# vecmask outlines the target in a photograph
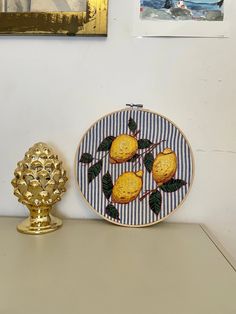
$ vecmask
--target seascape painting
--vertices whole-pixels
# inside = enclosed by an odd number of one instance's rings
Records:
[[[224,0],[185,0],[140,0],[140,17],[145,20],[153,20],[151,21],[160,20],[168,20],[181,21],[185,20],[200,21],[223,21],[224,17]]]
[[[69,36],[82,35],[94,35],[107,36],[107,12],[108,0],[0,0],[0,34],[49,35],[65,35]]]

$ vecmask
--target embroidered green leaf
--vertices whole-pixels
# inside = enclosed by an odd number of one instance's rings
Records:
[[[137,129],[137,125],[133,118],[130,118],[128,124],[128,128],[129,126],[130,131],[134,133]]]
[[[109,136],[105,138],[100,144],[97,150],[98,151],[109,151],[111,147],[112,143],[115,138],[114,136]]]
[[[93,165],[88,169],[88,182],[91,183],[99,174],[102,169],[102,160],[99,161]]]
[[[104,194],[107,199],[109,199],[110,198],[112,194],[113,184],[111,176],[109,172],[107,172],[102,178],[102,189]]]
[[[91,154],[87,153],[83,153],[80,159],[81,164],[82,163],[86,163],[87,164],[92,162],[93,160],[93,156]]]
[[[152,170],[154,159],[154,157],[152,153],[148,153],[146,154],[145,155],[143,159],[144,163],[144,164],[148,172],[150,173]]]
[[[111,204],[107,205],[107,206],[105,210],[105,212],[108,216],[117,220],[121,220],[119,218],[119,213],[117,209],[116,209],[114,205]]]
[[[138,142],[138,148],[141,149],[149,148],[152,144],[152,142],[150,140],[146,139],[139,139]]]
[[[165,192],[174,192],[181,188],[182,187],[187,184],[184,180],[178,179],[171,179],[171,180],[167,182],[160,186],[160,189]]]
[[[149,201],[149,205],[151,209],[155,214],[159,214],[159,213],[161,210],[162,197],[160,192],[158,191],[153,192],[150,196]]]
[[[135,154],[132,158],[127,161],[129,162],[133,162],[137,160],[137,157],[138,159],[140,155],[139,154]]]

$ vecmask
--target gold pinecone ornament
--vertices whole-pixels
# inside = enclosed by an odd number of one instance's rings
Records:
[[[15,176],[12,182],[14,189],[14,195],[18,197],[18,201],[27,206],[30,212],[30,216],[24,221],[17,226],[18,231],[29,234],[41,234],[54,231],[62,225],[62,221],[50,214],[53,205],[61,199],[62,194],[66,191],[65,184],[68,179],[65,171],[62,166],[62,162],[59,160],[57,155],[44,143],[38,143],[29,149],[22,161],[18,162],[17,167],[14,173]]]

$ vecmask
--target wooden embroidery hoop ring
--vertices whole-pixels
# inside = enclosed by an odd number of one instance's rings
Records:
[[[176,212],[176,210],[180,208],[183,204],[187,198],[192,188],[193,183],[195,175],[195,163],[192,149],[190,144],[184,133],[182,131],[173,121],[168,118],[165,117],[165,116],[153,111],[139,107],[135,109],[135,105],[132,104],[129,108],[114,111],[107,114],[103,116],[94,122],[86,131],[83,135],[78,145],[75,157],[75,178],[77,186],[82,197],[92,210],[103,219],[104,219],[110,223],[123,227],[140,228],[151,226],[159,223],[166,219]],[[132,110],[135,110],[151,113],[157,115],[171,123],[174,127],[178,129],[185,140],[189,148],[192,162],[192,170],[191,175],[192,173],[191,181],[188,190],[186,194],[182,200],[174,210],[173,210],[167,215],[161,219],[158,220],[151,223],[141,225],[137,225],[123,224],[118,222],[114,219],[110,219],[107,217],[101,214],[94,208],[92,206],[85,197],[80,187],[79,183],[77,179],[78,157],[79,149],[87,133],[101,120],[111,115],[119,112],[128,111],[132,112]]]

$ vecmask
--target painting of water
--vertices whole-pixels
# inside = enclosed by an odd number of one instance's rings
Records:
[[[181,20],[206,21],[223,21],[224,17],[224,0],[140,0],[140,18],[148,20],[173,20],[177,21]]]

